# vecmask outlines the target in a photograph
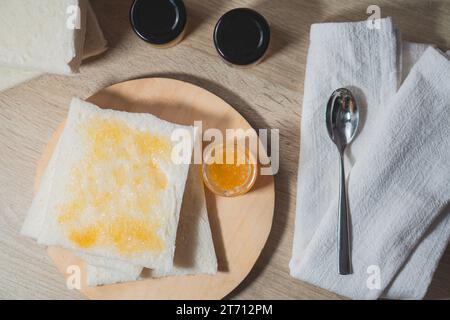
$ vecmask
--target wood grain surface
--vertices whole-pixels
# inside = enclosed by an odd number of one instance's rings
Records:
[[[136,37],[129,26],[128,15],[131,0],[91,0],[110,47],[108,52],[83,64],[81,74],[71,77],[47,75],[0,93],[0,299],[73,299],[84,298],[79,292],[67,290],[61,275],[52,264],[44,249],[31,240],[21,237],[19,231],[32,198],[32,188],[35,168],[44,147],[59,124],[66,116],[70,99],[74,96],[85,98],[102,88],[115,83],[142,77],[170,77],[194,83],[214,93],[236,108],[255,128],[280,128],[281,168],[276,178],[276,200],[274,222],[269,239],[253,270],[240,286],[227,297],[234,299],[331,299],[339,297],[324,290],[294,279],[288,274],[288,262],[290,258],[294,224],[297,167],[299,151],[301,106],[309,29],[312,23],[330,21],[353,21],[367,19],[366,8],[372,4],[379,4],[383,16],[392,16],[406,40],[436,44],[443,49],[450,49],[450,0],[414,0],[384,1],[362,0],[185,0],[190,18],[189,28],[185,40],[175,47],[162,50],[151,47]],[[212,44],[212,33],[216,21],[227,10],[243,6],[253,8],[261,12],[271,23],[273,38],[270,53],[261,64],[248,69],[230,68],[219,59]],[[427,298],[444,298],[450,296],[450,249],[447,249],[432,282]]]

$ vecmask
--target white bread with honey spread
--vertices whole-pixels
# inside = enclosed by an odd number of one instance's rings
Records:
[[[150,273],[150,277],[159,277],[172,275],[203,274],[213,274],[217,272],[217,262],[209,223],[203,186],[198,165],[191,165],[186,185],[180,219],[177,232],[175,256],[172,266],[155,267]],[[91,254],[82,249],[78,248],[71,250],[88,263],[87,272],[87,284],[91,286],[136,280],[141,272],[143,267],[124,260]],[[42,178],[39,189],[34,199],[28,215],[22,229],[22,234],[37,239],[46,222],[46,215],[48,211],[48,204],[52,189],[58,160],[62,142],[68,127],[67,125],[55,149]],[[74,100],[71,106],[82,110],[88,108],[101,112],[105,111],[88,104],[79,100]]]
[[[174,130],[181,129],[193,135],[193,127],[176,125],[147,114],[130,113],[101,109],[91,104],[77,99],[73,99],[65,128],[62,133],[46,210],[46,217],[38,238],[38,242],[45,245],[54,245],[73,250],[79,250],[92,255],[121,260],[139,266],[151,268],[170,268],[173,263],[176,233],[183,194],[190,163],[175,164],[172,160],[172,149],[178,143],[170,139]],[[192,152],[192,142],[185,151],[190,160]]]
[[[110,259],[99,256],[90,255],[81,251],[72,251],[75,255],[79,257],[87,263],[87,274],[86,278],[88,286],[98,285],[137,280],[143,268],[142,266],[138,266],[122,261],[115,259]],[[59,140],[48,163],[43,175],[42,175],[39,188],[34,198],[30,209],[21,230],[21,234],[37,240],[45,222],[46,215],[49,196],[55,171],[55,166],[60,144]]]
[[[85,34],[87,0],[15,0],[13,1],[2,1],[0,7],[0,21],[2,21],[2,28],[0,28],[0,66],[62,74],[70,74],[78,72],[82,57]],[[76,28],[76,7],[80,10],[79,28]]]

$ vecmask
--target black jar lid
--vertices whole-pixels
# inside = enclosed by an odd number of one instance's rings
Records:
[[[163,45],[169,43],[179,37],[183,31],[186,25],[187,19],[186,9],[182,0],[135,0],[131,8],[130,15],[130,19],[132,27],[139,37],[148,42],[157,45]]]
[[[264,17],[256,11],[246,8],[238,8],[227,12],[220,18],[216,25],[214,32],[214,42],[219,55],[227,61],[236,65],[248,65],[256,62],[263,57],[268,48],[270,40],[270,28],[268,23]]]

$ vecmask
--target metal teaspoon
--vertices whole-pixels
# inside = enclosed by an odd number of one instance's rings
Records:
[[[344,160],[344,153],[346,148],[352,141],[357,131],[359,123],[359,110],[352,94],[348,89],[340,88],[333,92],[328,102],[326,110],[326,124],[329,136],[336,146],[340,155],[340,190],[338,220],[338,255],[339,261],[338,266],[339,274],[344,275],[352,274],[350,248],[349,216],[348,207],[348,200],[345,181]]]

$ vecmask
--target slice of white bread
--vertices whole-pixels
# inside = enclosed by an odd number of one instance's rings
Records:
[[[86,32],[82,59],[86,59],[103,53],[107,48],[107,42],[100,27],[89,0],[87,3]],[[43,74],[43,71],[26,70],[2,66],[0,66],[0,91],[2,91],[13,87],[19,84],[35,78]],[[81,53],[77,53],[78,56]]]
[[[89,265],[93,267],[97,267],[110,270],[128,274],[134,275],[135,280],[139,276],[143,268],[142,266],[138,266],[121,260],[102,257],[84,253],[80,251],[71,251],[74,255],[80,258]]]
[[[59,152],[60,140],[59,140],[43,174],[40,181],[39,187],[36,194],[33,199],[32,203],[21,229],[21,234],[34,239],[37,240],[45,222],[49,197],[53,179],[55,172],[56,164]]]
[[[64,131],[61,137],[47,208],[46,217],[37,241],[45,245],[55,245],[97,256],[121,260],[136,265],[151,268],[164,268],[172,266],[175,246],[175,240],[181,203],[189,167],[189,163],[175,164],[172,160],[172,148],[179,143],[171,139],[172,134],[177,128],[193,137],[193,127],[176,125],[147,114],[130,113],[101,109],[91,104],[77,99],[73,99]],[[192,152],[192,141],[184,151],[190,159]]]
[[[186,191],[183,198],[182,211],[180,218],[177,235],[173,268],[157,268],[150,271],[150,277],[156,277],[199,274],[213,274],[217,273],[217,261],[208,215],[200,165],[191,165],[188,178],[186,185]]]
[[[102,285],[119,283],[135,281],[139,278],[140,270],[137,274],[122,272],[117,270],[113,270],[109,268],[100,267],[87,264],[87,269],[86,282],[88,286],[98,286]]]
[[[87,0],[16,0],[12,1],[2,1],[0,8],[0,65],[28,70],[37,70],[51,73],[68,74],[77,72],[81,62],[82,55],[77,53],[83,52],[86,18],[86,8]],[[71,28],[72,16],[77,14],[77,7],[80,12],[80,21],[79,28]]]

